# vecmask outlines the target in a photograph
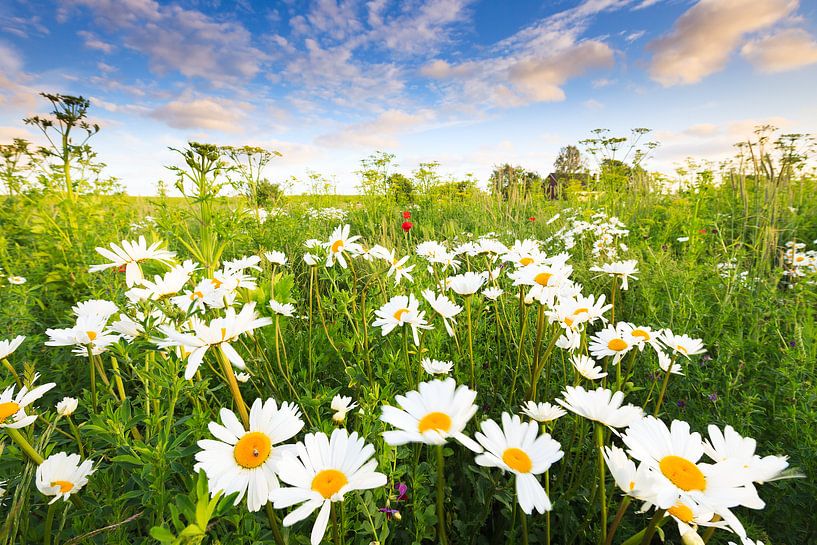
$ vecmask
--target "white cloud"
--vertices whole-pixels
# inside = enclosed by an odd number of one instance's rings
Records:
[[[435,114],[430,110],[422,110],[415,113],[409,113],[399,110],[391,109],[382,113],[373,120],[347,126],[336,132],[321,136],[315,141],[319,145],[370,149],[372,150],[395,147],[399,144],[399,135],[416,130],[431,123],[435,118]]]
[[[722,69],[745,35],[771,26],[796,11],[799,0],[700,0],[677,20],[669,33],[647,44],[653,55],[649,71],[652,78],[665,86],[696,83],[705,77]]]
[[[80,31],[76,33],[84,40],[84,44],[87,48],[101,51],[104,53],[109,54],[113,52],[115,48],[113,45],[102,40],[91,32],[87,31]]]
[[[235,132],[241,132],[245,129],[247,117],[253,108],[250,104],[223,98],[209,97],[195,97],[187,94],[150,111],[149,116],[177,129],[194,129],[213,130],[230,133]]]
[[[769,35],[750,42],[744,45],[740,53],[761,71],[771,73],[793,70],[808,65],[817,63],[817,42],[805,29],[786,29],[775,34]]]

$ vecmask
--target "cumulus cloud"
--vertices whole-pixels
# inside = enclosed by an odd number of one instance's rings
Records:
[[[771,26],[794,12],[798,6],[798,0],[700,0],[678,19],[669,33],[648,44],[648,48],[653,54],[649,72],[654,80],[665,86],[695,83],[724,67],[730,56],[740,45],[745,35]]]
[[[317,144],[327,146],[354,147],[372,149],[379,149],[397,146],[399,142],[399,135],[416,130],[431,123],[435,118],[434,112],[430,110],[423,110],[413,113],[392,109],[384,112],[373,120],[347,126],[338,131],[321,136],[316,139]]]
[[[111,44],[100,39],[90,31],[79,31],[77,34],[84,40],[84,44],[87,48],[101,51],[104,53],[108,54],[114,51],[115,47]]]
[[[249,31],[239,23],[217,21],[199,11],[184,8],[175,4],[161,5],[153,0],[69,0],[67,6],[87,8],[93,15],[98,26],[110,30],[111,35],[119,37],[125,47],[145,54],[153,71],[160,74],[176,71],[187,77],[199,77],[217,84],[228,84],[254,77],[260,70],[261,61],[266,57],[261,51],[252,45],[252,37]],[[101,50],[100,43],[92,42]],[[86,46],[92,47],[86,39]]]
[[[210,97],[195,97],[187,95],[178,98],[150,111],[149,116],[165,123],[171,127],[179,129],[207,129],[230,133],[243,131],[246,124],[247,116],[253,108],[250,104],[222,98]]]
[[[817,42],[805,29],[786,29],[774,34],[768,35],[752,41],[744,45],[740,53],[761,71],[771,73],[793,70],[810,64],[817,63]]]

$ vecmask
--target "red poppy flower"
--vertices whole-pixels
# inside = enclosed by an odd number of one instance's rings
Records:
[[[404,231],[404,232],[408,232],[412,229],[413,225],[413,223],[409,221],[404,221],[401,226]]]
[[[701,234],[705,234],[707,233],[707,229],[700,229],[699,232]]]
[[[530,222],[531,221],[532,222],[536,220],[536,218],[532,216],[528,218]]]
[[[411,212],[409,211],[404,211],[403,210],[402,215],[404,219],[408,219],[411,218]]]

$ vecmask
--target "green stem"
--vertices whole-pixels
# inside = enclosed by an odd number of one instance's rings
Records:
[[[66,416],[69,423],[69,426],[77,442],[79,453],[81,457],[84,457],[84,450],[78,428],[77,427],[70,416]]]
[[[268,519],[273,535],[276,545],[285,545],[285,541],[281,533],[279,523],[273,509],[272,504],[268,502],[265,506],[265,508]]]
[[[330,504],[331,519],[332,527],[333,541],[334,545],[341,545],[340,536],[338,525],[335,504],[334,502]]]
[[[444,498],[445,494],[444,459],[443,445],[436,446],[437,464],[437,489],[436,487],[437,496],[436,500],[437,504],[436,507],[438,523],[438,537],[440,545],[448,545],[448,540],[445,528],[445,513]]]
[[[546,522],[546,545],[551,545],[551,513],[549,509],[545,514]],[[549,470],[545,472],[545,490],[546,494],[550,499],[550,485]]]
[[[605,470],[605,463],[603,454],[604,444],[604,431],[603,427],[600,423],[596,423],[595,434],[598,456],[599,487],[600,495],[601,525],[601,532],[600,543],[603,544],[607,542],[607,516],[606,493]]]
[[[17,384],[18,388],[22,388],[23,385],[19,376],[16,371],[6,357],[2,361],[3,365],[10,371],[14,378]]]
[[[97,392],[96,387],[95,364],[91,344],[87,345],[88,359],[90,378],[90,383],[92,402],[92,410],[95,415],[97,412]]]
[[[641,541],[641,545],[649,545],[655,533],[658,524],[660,520],[664,519],[665,510],[659,508],[650,520],[649,524],[645,530],[643,537]]]
[[[522,545],[528,545],[528,533],[527,520],[527,516],[524,511],[520,509],[521,526],[522,540]]]
[[[465,296],[466,302],[466,309],[468,325],[468,332],[469,354],[471,369],[471,387],[472,389],[476,388],[475,371],[475,366],[473,348],[472,319],[471,300],[473,296],[469,295]]]
[[[47,513],[45,521],[43,545],[50,545],[51,541],[52,527],[53,526],[54,512],[56,508],[56,503],[51,503],[48,507]]]
[[[32,461],[38,465],[42,463],[44,459],[25,438],[18,429],[5,427],[7,433],[17,444],[20,448]]]
[[[617,531],[619,525],[631,502],[631,498],[629,496],[625,496],[622,501],[614,519],[609,529],[608,530],[606,544],[604,545],[612,545],[614,537]]]
[[[677,357],[676,355],[670,362],[664,376],[655,409],[653,415],[657,416],[663,401],[667,388],[671,373],[671,371]]]

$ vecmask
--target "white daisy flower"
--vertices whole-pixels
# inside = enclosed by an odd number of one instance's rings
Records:
[[[308,434],[295,447],[295,452],[287,452],[277,467],[280,480],[291,486],[274,489],[270,495],[276,509],[302,504],[283,519],[283,526],[288,527],[304,519],[314,511],[320,509],[311,533],[311,545],[318,545],[324,536],[329,519],[332,502],[342,501],[347,492],[377,488],[387,485],[386,475],[375,471],[378,461],[371,459],[376,449],[370,444],[366,444],[355,432],[350,434],[343,428],[337,428],[329,438],[325,433]]]
[[[613,365],[617,365],[623,356],[627,353],[636,345],[631,334],[632,328],[627,322],[620,322],[614,326],[609,325],[591,337],[588,348],[591,354],[594,358],[599,359],[606,357],[613,357],[612,361]]]
[[[483,289],[482,294],[488,299],[496,301],[504,292],[501,288],[495,287],[491,287]]]
[[[563,334],[556,340],[556,346],[564,350],[572,352],[578,349],[581,344],[581,333],[569,328],[564,330]]]
[[[663,351],[659,350],[657,353],[659,366],[661,370],[665,373],[670,369],[670,364],[672,367],[670,373],[683,376],[682,367],[679,363],[673,363],[671,358]]]
[[[630,426],[634,422],[643,417],[643,412],[641,408],[630,404],[622,405],[624,394],[621,390],[614,393],[608,389],[600,388],[588,391],[582,387],[567,386],[562,393],[563,399],[556,399],[556,402],[572,412],[590,420],[596,421],[613,429]]]
[[[350,224],[336,227],[328,241],[324,245],[328,251],[326,262],[326,267],[332,267],[336,261],[344,269],[348,267],[344,254],[352,255],[356,255],[362,252],[362,248],[356,241],[362,237],[358,236],[349,236],[350,232]]]
[[[546,402],[542,402],[526,401],[522,406],[521,410],[528,417],[540,423],[546,423],[551,422],[565,415],[566,411],[559,406]]]
[[[148,247],[143,235],[136,241],[122,240],[120,246],[110,242],[110,250],[100,247],[96,248],[97,253],[110,260],[110,263],[94,265],[90,267],[89,272],[95,272],[115,267],[125,267],[126,279],[126,284],[129,288],[143,279],[140,263],[149,260],[155,260],[169,266],[176,253],[161,249],[162,241],[155,242]]]
[[[82,461],[78,454],[68,454],[64,452],[59,452],[48,457],[37,467],[36,476],[36,485],[39,491],[47,496],[53,496],[50,505],[60,499],[67,501],[71,495],[76,493],[87,484],[89,476],[95,471],[91,460]]]
[[[259,511],[271,498],[271,492],[279,486],[276,474],[276,464],[281,461],[286,453],[295,450],[294,445],[280,445],[295,436],[304,426],[299,409],[294,404],[284,403],[279,407],[274,399],[270,398],[265,401],[258,399],[253,402],[249,416],[249,429],[245,429],[235,413],[223,407],[220,412],[221,424],[210,422],[208,428],[216,440],[206,439],[198,441],[198,445],[202,450],[195,455],[196,460],[195,471],[203,470],[207,477],[211,496],[221,490],[227,495],[238,492],[235,502],[236,506],[246,494],[248,511]]]
[[[25,411],[25,407],[42,397],[46,393],[57,385],[54,383],[48,383],[36,387],[31,390],[24,386],[19,390],[16,396],[14,394],[14,385],[10,386],[0,393],[0,429],[5,427],[17,429],[22,428],[31,424],[37,419],[37,415],[27,415]]]
[[[61,416],[69,416],[74,413],[78,406],[78,401],[76,398],[68,397],[64,397],[61,401],[57,403],[56,407],[57,413]]]
[[[436,295],[430,288],[422,291],[422,295],[433,309],[441,316],[446,330],[450,336],[454,336],[455,332],[452,326],[456,324],[455,316],[462,312],[463,307],[456,304],[444,294]]]
[[[22,285],[26,283],[27,279],[24,277],[17,275],[12,275],[14,276],[9,276],[7,279],[9,283],[9,284],[16,285]]]
[[[27,337],[20,335],[10,340],[4,340],[0,341],[0,360],[8,358],[22,343]]]
[[[447,286],[461,296],[470,296],[477,292],[485,284],[486,280],[484,275],[470,271],[459,275],[451,276],[446,279]]]
[[[251,375],[249,373],[243,372],[234,373],[234,375],[237,381],[241,383],[245,383],[249,381],[251,379]]]
[[[295,312],[295,306],[291,303],[280,303],[271,298],[269,304],[271,308],[275,314],[282,315],[288,317],[293,317]]]
[[[539,425],[533,422],[522,422],[519,416],[504,412],[501,417],[502,421],[502,429],[494,420],[487,420],[481,423],[481,431],[475,434],[476,439],[486,450],[476,456],[475,461],[478,465],[486,467],[497,467],[515,474],[517,500],[524,513],[531,514],[534,509],[540,513],[551,510],[552,504],[536,476],[547,471],[551,465],[564,456],[559,443],[546,433],[539,435]]]
[[[311,253],[304,253],[303,259],[306,264],[311,267],[319,265],[320,261],[321,261],[319,257]]]
[[[704,354],[706,350],[701,339],[694,339],[685,334],[677,335],[670,330],[665,328],[660,334],[658,338],[661,343],[671,350],[688,358],[693,355]]]
[[[379,309],[375,311],[376,318],[372,325],[374,327],[381,327],[382,336],[385,336],[398,327],[403,327],[407,326],[411,327],[415,346],[419,344],[419,329],[431,329],[431,327],[425,319],[425,311],[419,311],[419,303],[412,293],[408,296],[394,296],[385,304]]]
[[[331,402],[331,408],[335,413],[332,418],[335,422],[340,423],[344,422],[348,413],[359,405],[356,402],[352,402],[352,398],[348,396],[335,395]]]
[[[769,456],[761,457],[755,454],[756,443],[754,439],[742,436],[731,426],[727,426],[722,430],[713,424],[708,426],[709,440],[703,442],[704,452],[715,462],[731,462],[743,473],[743,477],[746,482],[763,483],[775,480],[789,465],[787,456]]]
[[[450,373],[453,367],[453,362],[449,361],[443,361],[427,358],[422,359],[422,368],[428,373],[432,375],[440,374],[442,375]]]
[[[287,257],[283,252],[277,251],[270,252],[265,252],[264,257],[272,264],[281,266],[285,266],[287,262]]]
[[[596,365],[597,362],[591,357],[584,355],[572,355],[570,360],[575,370],[584,378],[590,380],[598,380],[607,376],[607,372],[602,372],[602,367]]]
[[[164,297],[175,295],[180,291],[189,280],[191,275],[199,267],[191,260],[187,260],[182,264],[174,267],[162,276],[155,275],[153,282],[146,279],[137,282],[138,286],[130,289],[125,293],[126,297],[133,303],[146,300],[158,300]]]
[[[383,406],[381,420],[399,429],[383,432],[383,438],[389,445],[399,445],[415,442],[442,446],[451,437],[475,452],[481,452],[483,448],[463,433],[464,428],[477,411],[477,407],[474,403],[477,393],[464,385],[458,386],[453,378],[442,380],[436,380],[420,383],[418,389],[407,392],[405,396],[397,395],[395,399],[400,408],[389,406]]]
[[[622,290],[628,290],[628,281],[630,278],[637,279],[636,274],[638,274],[638,262],[635,260],[626,260],[610,263],[606,263],[601,266],[594,266],[589,269],[592,271],[602,273],[612,277],[617,277],[621,282],[620,286]]]

